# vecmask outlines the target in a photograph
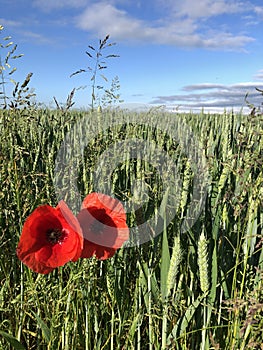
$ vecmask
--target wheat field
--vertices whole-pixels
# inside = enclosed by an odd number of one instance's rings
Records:
[[[159,109],[139,113],[117,110],[100,113],[27,108],[0,111],[0,304],[0,349],[98,350],[231,349],[262,349],[263,339],[263,206],[263,115],[243,115],[239,113],[210,114],[200,113],[170,114]],[[147,222],[159,209],[163,227],[149,239],[122,247],[111,259],[100,261],[95,258],[79,260],[59,268],[47,275],[36,274],[20,262],[16,255],[16,249],[25,219],[37,206],[44,204],[57,205],[59,189],[70,203],[74,203],[76,192],[69,190],[70,172],[57,163],[58,155],[72,159],[67,148],[63,154],[61,146],[69,134],[71,144],[77,143],[81,131],[76,128],[79,120],[89,133],[74,171],[77,194],[83,198],[86,194],[105,186],[105,192],[110,186],[113,196],[126,203],[133,194],[133,184],[138,180],[147,187],[146,198],[140,208],[131,207],[127,213],[127,223],[133,233],[141,222]],[[185,130],[191,130],[199,145],[206,172],[205,194],[200,208],[193,206],[195,169],[183,147],[168,131],[176,129],[176,137],[186,140]],[[146,152],[153,147],[151,158],[122,156],[119,163],[120,149],[129,141],[130,146],[134,139],[142,141],[141,150]],[[105,155],[115,164],[112,173],[102,172],[111,165],[97,162]],[[170,203],[169,198],[177,198],[171,221],[166,222]],[[170,182],[169,171],[176,167],[178,183]],[[189,213],[195,214],[195,220],[182,229]],[[162,168],[158,168],[158,157],[164,153],[168,156],[167,164],[161,159]],[[158,121],[166,120],[167,129],[158,129]]]

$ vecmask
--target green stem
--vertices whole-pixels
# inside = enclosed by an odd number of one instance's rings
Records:
[[[151,279],[152,271],[150,267],[148,267],[148,277],[147,281],[148,289],[148,305],[149,311],[148,309],[149,315],[149,350],[153,350],[153,337],[154,333],[153,331],[153,327],[152,312],[151,314],[152,308],[152,296],[151,283]]]
[[[168,312],[168,301],[169,300],[165,299],[163,307],[163,311],[162,328],[162,340],[161,349],[163,350],[167,349],[167,324],[168,318],[167,320]]]

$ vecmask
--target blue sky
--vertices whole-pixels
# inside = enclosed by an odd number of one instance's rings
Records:
[[[115,76],[119,76],[121,97],[126,104],[150,104],[154,106],[165,105],[169,109],[173,109],[198,111],[202,107],[207,111],[238,110],[245,105],[244,96],[249,92],[249,101],[258,105],[263,101],[260,94],[256,92],[255,87],[263,89],[263,4],[261,0],[242,1],[234,0],[183,0],[155,0],[149,1],[129,0],[96,1],[90,0],[1,0],[0,24],[4,27],[0,40],[9,34],[18,45],[17,52],[25,55],[12,63],[17,67],[17,71],[12,77],[17,81],[22,81],[29,72],[33,72],[30,86],[34,88],[38,101],[50,106],[54,95],[58,101],[63,103],[72,89],[87,86],[77,90],[74,99],[76,107],[87,108],[91,100],[91,73],[83,73],[70,78],[71,74],[79,69],[86,69],[94,64],[85,53],[89,44],[97,48],[99,40],[109,34],[111,43],[116,41],[116,45],[108,48],[105,54],[119,54],[120,58],[108,59],[108,68],[102,72],[109,79],[108,83],[101,81],[106,88]]]

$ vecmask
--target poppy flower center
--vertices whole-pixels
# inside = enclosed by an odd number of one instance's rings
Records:
[[[104,230],[104,224],[101,222],[97,220],[94,220],[91,225],[91,231],[96,234],[102,234]]]
[[[58,229],[49,229],[46,233],[47,239],[49,243],[54,244],[60,241],[63,233]]]

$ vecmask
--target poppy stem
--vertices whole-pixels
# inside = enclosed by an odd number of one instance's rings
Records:
[[[20,263],[20,310],[19,325],[17,335],[17,340],[19,341],[21,340],[22,328],[22,323],[24,308],[23,304],[24,294],[24,284],[23,269],[23,265],[21,261]]]

